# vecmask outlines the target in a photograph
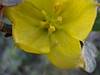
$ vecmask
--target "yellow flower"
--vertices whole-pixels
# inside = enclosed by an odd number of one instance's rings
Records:
[[[52,63],[58,67],[63,68],[71,68],[75,67],[80,63],[81,57],[81,52],[80,41],[83,41],[87,36],[91,30],[95,20],[96,16],[96,8],[95,1],[93,0],[77,0],[79,1],[73,0],[24,0],[23,2],[16,6],[12,7],[8,7],[6,11],[6,15],[10,18],[13,23],[13,37],[17,45],[25,51],[30,53],[45,54],[46,54],[48,58]]]

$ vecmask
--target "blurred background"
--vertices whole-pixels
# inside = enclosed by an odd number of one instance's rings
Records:
[[[5,28],[9,29],[7,31],[8,33],[5,34],[3,31],[6,31],[5,29],[0,32],[0,75],[100,75],[100,10],[98,7],[98,13],[96,21],[94,25],[93,29],[86,40],[86,41],[91,42],[92,42],[97,49],[98,53],[96,59],[95,57],[96,63],[96,69],[91,73],[89,73],[84,70],[79,68],[75,68],[67,70],[62,70],[58,68],[57,68],[51,64],[50,63],[44,55],[31,54],[27,53],[20,49],[16,47],[16,46],[11,36],[10,36],[11,34],[10,35],[11,29],[10,31],[11,27],[11,26],[10,22],[6,19],[4,19],[5,21]],[[9,35],[10,37],[8,37]]]

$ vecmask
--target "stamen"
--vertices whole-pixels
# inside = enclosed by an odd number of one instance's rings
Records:
[[[63,20],[62,16],[58,16],[57,19],[58,22],[62,23],[62,19]]]
[[[44,16],[47,16],[47,14],[45,10],[43,10],[41,11]]]
[[[60,2],[56,2],[54,6],[54,10],[56,13],[60,13],[61,12],[62,4]]]
[[[49,32],[52,33],[56,30],[55,26],[50,25],[50,27],[48,29]]]
[[[56,0],[54,6],[54,12],[58,15],[62,13],[65,7],[64,7],[66,2],[69,0]]]
[[[55,6],[60,6],[60,2],[56,2]]]
[[[49,19],[47,12],[45,10],[41,10],[42,14],[44,15],[45,19]]]

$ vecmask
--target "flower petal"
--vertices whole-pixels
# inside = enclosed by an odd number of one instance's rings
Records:
[[[30,0],[33,4],[34,5],[38,8],[46,12],[47,15],[51,15],[52,13],[52,9],[54,1],[55,0]],[[27,1],[28,1],[29,0],[27,0]]]
[[[13,22],[13,37],[18,46],[24,50],[24,51],[32,53],[39,53],[37,54],[44,53],[48,53],[49,51],[49,45],[48,41],[49,42],[47,33],[40,27],[40,22],[41,22],[43,18],[41,14],[38,10],[33,7],[32,8],[32,3],[30,2],[25,2],[27,3],[23,3],[23,4],[18,6],[14,8],[13,7],[9,9],[8,8],[9,12],[8,11],[7,15]],[[34,11],[31,11],[32,10]]]
[[[51,50],[49,54],[48,53],[48,57],[52,63],[58,67],[63,68],[73,68],[74,66],[74,68],[79,64],[80,60],[80,56],[81,52],[80,45],[79,41],[73,38],[69,35],[61,31],[62,32],[56,32],[56,33],[51,35]]]
[[[13,37],[16,43],[20,48],[24,49],[24,51],[32,53],[48,53],[49,51],[49,42],[48,44],[49,40],[48,39],[48,35],[45,34],[48,34],[41,29],[37,28],[36,28],[33,26],[29,24],[23,23],[22,23],[20,19],[18,20],[16,20],[16,24],[14,25],[13,26]]]
[[[27,0],[23,2],[22,3],[17,5],[18,6],[9,7],[7,8],[6,6],[5,11],[5,15],[6,15],[12,19],[12,17],[15,21],[16,19],[16,17],[13,18],[13,16],[15,16],[17,14],[21,16],[24,16],[26,18],[24,19],[29,19],[30,20],[31,19],[35,20],[33,19],[44,20],[44,15],[43,15],[41,10],[35,6],[33,5],[31,0],[27,1]],[[18,16],[18,18],[19,18],[19,17]],[[28,17],[29,18],[27,18],[27,17]],[[33,20],[31,20],[31,21],[32,21]],[[23,22],[24,22],[24,21],[23,20]]]
[[[83,40],[85,39],[91,30],[93,26],[96,16],[96,6],[94,0],[80,0],[78,1],[74,0],[70,0],[65,3],[66,5],[65,4],[66,9],[65,7],[66,10],[63,11],[61,15],[63,17],[64,21],[62,26],[64,30],[70,34],[72,34],[70,35],[82,41]]]

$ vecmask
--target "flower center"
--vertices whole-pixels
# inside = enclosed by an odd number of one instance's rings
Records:
[[[62,23],[63,18],[61,17],[63,16],[59,16],[56,18],[54,18],[50,17],[52,18],[48,17],[48,15],[45,10],[42,10],[42,12],[45,18],[46,19],[40,22],[43,29],[45,29],[50,33],[52,33],[56,31],[57,29],[57,25]]]
[[[50,23],[47,21],[41,21],[41,24],[42,28],[46,30],[50,33],[52,33],[56,31],[56,27],[51,23]]]

